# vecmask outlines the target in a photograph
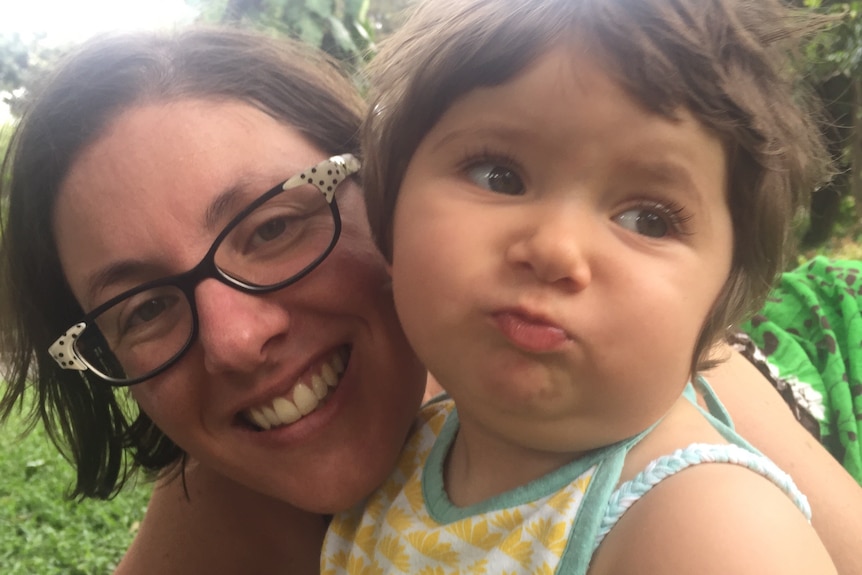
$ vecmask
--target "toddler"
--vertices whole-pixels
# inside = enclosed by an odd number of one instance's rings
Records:
[[[790,68],[790,41],[813,24],[775,0],[424,0],[377,58],[372,83],[378,95],[366,127],[365,182],[372,228],[391,269],[396,308],[410,342],[449,396],[426,407],[393,475],[362,508],[335,518],[324,546],[322,572],[438,574],[459,573],[835,573],[831,561],[809,523],[807,503],[787,476],[735,434],[720,404],[698,372],[710,363],[710,347],[734,324],[760,305],[783,260],[791,219],[805,194],[822,177],[825,155],[815,124],[799,99]],[[708,410],[697,405],[696,387]]]

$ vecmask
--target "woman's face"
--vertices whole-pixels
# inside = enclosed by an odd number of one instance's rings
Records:
[[[371,242],[360,189],[348,180],[335,193],[343,222],[340,240],[328,258],[308,276],[285,289],[262,296],[244,294],[213,279],[203,280],[195,290],[200,329],[196,342],[179,362],[157,377],[131,388],[132,396],[163,432],[196,460],[250,488],[313,512],[333,512],[355,504],[389,473],[423,394],[424,372],[406,342],[395,317],[384,263]],[[292,129],[251,106],[240,102],[191,99],[131,107],[109,124],[103,134],[76,159],[58,194],[54,216],[54,230],[62,265],[72,291],[86,311],[142,282],[188,270],[200,261],[221,229],[242,207],[269,188],[328,157]],[[312,389],[315,376],[331,377],[337,371],[337,382],[313,410],[296,421],[264,430],[253,422],[282,409],[285,402],[303,403],[296,394],[300,384]]]

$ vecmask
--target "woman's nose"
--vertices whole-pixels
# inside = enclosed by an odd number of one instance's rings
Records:
[[[277,344],[286,337],[290,326],[290,317],[286,309],[276,303],[272,296],[247,294],[210,278],[197,286],[195,296],[198,315],[198,338],[204,352],[205,367],[210,373],[231,372],[251,372],[271,359],[271,353],[277,353]]]
[[[512,265],[530,271],[539,281],[571,291],[583,290],[591,281],[591,273],[589,255],[592,239],[587,219],[578,215],[571,209],[561,209],[550,205],[548,209],[538,210],[523,220],[525,224],[508,249],[507,257]]]

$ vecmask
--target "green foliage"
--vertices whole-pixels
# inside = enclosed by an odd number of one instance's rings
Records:
[[[0,165],[5,158],[14,126],[11,122],[4,125],[0,119]],[[9,174],[3,173],[0,176],[0,189],[5,189],[7,181],[8,175]],[[0,217],[5,216],[5,198],[0,198]]]
[[[819,83],[825,82],[836,76],[843,76],[849,79],[858,77],[862,72],[862,0],[857,0],[850,2],[839,2],[827,0],[805,0],[805,6],[840,17],[838,24],[817,36],[809,47],[810,71],[814,82]]]
[[[112,501],[68,501],[63,496],[74,482],[74,472],[39,428],[24,438],[17,436],[24,424],[13,416],[0,429],[0,563],[3,575],[52,575],[57,574],[80,575],[110,574],[132,540],[151,492],[148,485],[130,486]]]
[[[369,0],[186,0],[190,5],[200,11],[200,21],[232,24],[266,30],[276,34],[293,37],[320,48],[342,61],[356,67],[374,50],[373,37],[377,27],[369,17]]]
[[[2,159],[5,155],[13,129],[14,129],[14,124],[10,123],[3,124],[5,123],[0,123],[0,159]]]
[[[369,8],[368,17],[376,30],[378,37],[384,37],[396,29],[406,14],[407,9],[412,0],[371,0]]]
[[[797,0],[797,4],[835,18],[835,24],[816,36],[806,49],[806,72],[826,108],[829,125],[824,128],[830,143],[831,153],[839,173],[832,182],[812,197],[810,226],[803,238],[803,245],[810,249],[835,239],[852,238],[859,229],[859,221],[862,216],[862,1],[810,0]]]

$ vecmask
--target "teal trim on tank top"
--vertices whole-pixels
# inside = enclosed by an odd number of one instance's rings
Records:
[[[697,376],[694,383],[689,383],[686,387],[683,394],[700,412],[722,437],[730,443],[744,448],[758,455],[763,454],[736,432],[731,417],[706,379],[701,376]],[[707,408],[700,406],[698,402],[695,388],[700,391]]]
[[[471,506],[459,507],[453,504],[446,493],[444,485],[444,465],[459,427],[457,406],[447,418],[422,470],[422,489],[429,516],[442,526],[472,516],[505,509],[528,503],[557,492],[593,466],[598,465],[584,498],[585,503],[590,499],[589,494],[597,480],[619,475],[628,450],[652,430],[657,423],[636,435],[613,444],[591,451],[554,471],[531,482]]]

